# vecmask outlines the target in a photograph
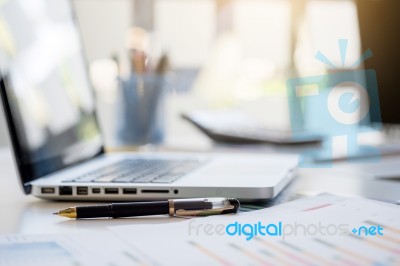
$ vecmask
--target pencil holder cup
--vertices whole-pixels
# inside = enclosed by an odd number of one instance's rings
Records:
[[[165,97],[167,88],[166,75],[144,74],[142,75],[132,74],[127,77],[119,79],[119,95],[117,116],[117,144],[120,146],[137,146],[149,144],[158,144],[162,142],[164,138],[165,129]]]

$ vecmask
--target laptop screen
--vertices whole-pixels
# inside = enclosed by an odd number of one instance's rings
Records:
[[[0,66],[3,85],[2,89],[7,117],[10,127],[10,131],[18,165],[24,184],[28,182],[94,156],[102,152],[102,142],[97,122],[95,116],[95,103],[88,77],[80,36],[73,15],[70,2],[66,0],[7,0],[0,2]]]

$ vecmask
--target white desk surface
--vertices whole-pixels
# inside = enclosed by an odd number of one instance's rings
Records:
[[[67,220],[61,217],[53,216],[53,212],[63,208],[76,205],[78,203],[70,202],[54,202],[37,199],[31,196],[27,196],[22,193],[14,168],[10,151],[7,149],[0,149],[0,234],[22,233],[27,234],[54,233],[82,230],[102,230],[109,226],[120,225],[126,225],[134,223],[160,223],[175,222],[180,220],[179,218],[157,217],[145,218],[147,217],[124,219],[86,220]],[[287,190],[305,195],[312,195],[324,192],[329,192],[341,195],[360,196],[394,202],[400,198],[400,181],[387,181],[377,180],[367,175],[361,175],[354,172],[359,170],[350,169],[348,165],[344,164],[340,167],[331,169],[301,169],[299,177],[293,182]],[[388,173],[400,175],[400,156],[398,157],[390,157],[383,159],[381,163],[367,166],[369,167],[368,172],[372,170],[377,171],[381,169]]]

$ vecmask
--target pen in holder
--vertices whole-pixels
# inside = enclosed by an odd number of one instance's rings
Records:
[[[133,73],[127,77],[119,79],[119,92],[117,126],[117,139],[118,145],[125,146],[136,146],[148,144],[158,144],[162,142],[164,138],[165,102],[166,89],[167,89],[166,74],[143,73],[141,75]]]

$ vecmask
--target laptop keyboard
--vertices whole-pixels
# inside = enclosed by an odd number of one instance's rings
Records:
[[[175,181],[191,171],[199,167],[202,162],[194,160],[170,160],[148,159],[125,159],[114,163],[94,170],[72,179],[65,180],[62,182],[88,183],[86,182],[105,183],[113,182],[116,183],[170,183]]]

